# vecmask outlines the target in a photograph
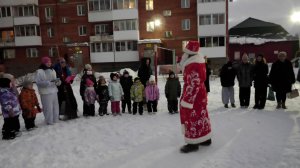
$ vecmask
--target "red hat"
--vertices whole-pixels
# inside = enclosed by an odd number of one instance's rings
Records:
[[[86,80],[86,85],[89,86],[93,86],[94,84],[94,82],[89,79]]]
[[[200,47],[199,42],[197,41],[189,41],[185,48],[184,47],[183,52],[188,53],[186,54],[193,55],[198,54]]]
[[[51,62],[51,60],[48,56],[44,56],[44,58],[43,56],[41,60],[42,64],[46,64],[50,62]]]

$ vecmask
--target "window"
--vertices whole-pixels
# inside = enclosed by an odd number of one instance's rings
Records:
[[[181,0],[181,8],[190,8],[190,0]]]
[[[113,9],[131,9],[136,8],[136,0],[113,0]]]
[[[126,42],[124,41],[120,42],[116,42],[116,51],[126,51]]]
[[[55,47],[51,47],[49,50],[49,56],[52,57],[57,57],[58,55],[57,48]]]
[[[183,20],[182,21],[182,30],[190,30],[190,19],[185,19]]]
[[[168,38],[172,37],[173,36],[172,31],[165,31],[165,37]]]
[[[146,0],[146,10],[149,11],[154,9],[153,0]]]
[[[0,17],[10,17],[11,15],[11,8],[9,7],[0,7]]]
[[[15,16],[21,17],[24,16],[37,16],[38,11],[37,10],[37,6],[35,5],[30,5],[28,6],[19,6],[15,8]]]
[[[211,23],[211,15],[200,15],[199,18],[199,25],[210,25]]]
[[[120,31],[133,30],[137,30],[137,20],[123,20],[119,21],[115,21],[114,24],[114,31]]]
[[[86,36],[87,34],[87,30],[86,26],[79,26],[78,30],[79,28],[78,32],[79,30],[79,36]]]
[[[224,2],[226,0],[198,0],[198,3],[203,3],[216,2],[222,2],[223,1]]]
[[[127,51],[137,51],[137,41],[128,41],[127,44]]]
[[[223,14],[213,14],[212,16],[212,20],[213,24],[224,24],[225,20],[225,15]]]
[[[186,48],[186,46],[188,43],[188,41],[182,41],[182,49]]]
[[[172,11],[170,10],[164,10],[163,12],[163,16],[171,16],[172,15]]]
[[[48,27],[47,30],[48,37],[50,38],[54,37],[54,28],[52,27]]]
[[[45,17],[48,18],[52,18],[54,13],[53,8],[50,7],[46,7],[45,10]]]
[[[0,34],[0,42],[13,42],[14,40],[14,31],[12,30],[9,30],[5,31],[1,31]]]
[[[200,47],[221,47],[225,46],[225,37],[223,36],[216,36],[212,37],[208,36],[210,37],[200,37],[199,39],[200,43]]]
[[[40,33],[39,26],[35,25],[23,25],[19,26],[15,26],[16,37],[17,36],[40,36]]]
[[[3,52],[3,58],[6,59],[11,59],[15,58],[15,50],[13,49],[4,49]]]
[[[108,34],[109,30],[109,25],[107,24],[98,24],[100,25],[95,25],[95,35],[101,35]]]
[[[92,43],[91,46],[91,51],[94,52],[113,52],[113,43],[111,42],[104,42],[100,43]]]
[[[84,5],[77,5],[77,16],[85,16],[86,14],[86,9]]]
[[[154,21],[148,21],[146,24],[146,31],[149,32],[154,32],[155,26]]]
[[[88,1],[89,7],[89,11],[94,11],[107,10],[111,10],[111,1],[109,0],[90,0]]]
[[[37,48],[27,48],[26,50],[26,54],[28,58],[34,58],[38,57],[38,52]]]

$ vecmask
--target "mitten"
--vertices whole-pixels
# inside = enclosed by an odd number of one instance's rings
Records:
[[[113,96],[110,96],[110,100],[113,101],[114,100]]]
[[[37,109],[38,113],[41,113],[42,111],[42,110],[38,104]]]

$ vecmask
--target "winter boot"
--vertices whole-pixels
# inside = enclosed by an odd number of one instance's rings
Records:
[[[234,108],[236,108],[236,105],[233,103],[231,103],[231,107]]]
[[[280,109],[281,107],[281,103],[277,103],[276,109]]]
[[[184,145],[182,148],[181,146],[180,150],[183,154],[184,153],[194,152],[198,150],[199,148],[199,146],[195,144],[186,144],[188,145]]]
[[[282,103],[282,107],[283,109],[287,109],[287,108],[285,104],[286,103]]]
[[[227,108],[228,108],[228,104],[225,104],[224,107]]]
[[[258,109],[258,105],[255,104],[253,108],[254,109]]]
[[[207,146],[211,145],[212,142],[210,138],[209,140],[206,141],[198,144],[198,145],[203,146]]]

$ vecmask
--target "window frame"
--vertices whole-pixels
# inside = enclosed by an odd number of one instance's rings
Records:
[[[183,31],[187,31],[191,29],[190,24],[190,19],[183,19],[182,22],[182,29]]]
[[[38,49],[36,48],[26,48],[26,57],[29,58],[37,58],[38,56]]]
[[[81,36],[87,36],[87,26],[85,25],[79,25],[78,28],[78,35]],[[84,31],[85,31],[85,32],[84,33]]]
[[[77,16],[85,16],[86,14],[86,6],[82,4],[78,4],[80,5],[77,5]]]
[[[181,8],[188,9],[186,8],[190,8],[190,0],[181,0]]]

